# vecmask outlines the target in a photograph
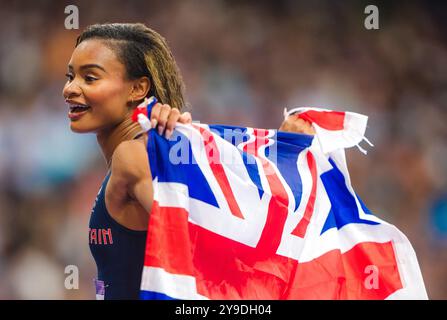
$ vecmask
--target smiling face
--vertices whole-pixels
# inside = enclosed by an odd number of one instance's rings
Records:
[[[89,39],[82,42],[75,48],[69,62],[67,75],[68,79],[63,89],[63,95],[67,102],[69,110],[70,126],[72,131],[80,133],[91,132],[97,133],[117,125],[127,117],[131,111],[127,105],[130,102],[133,82],[127,79],[125,66],[120,61],[112,49],[105,44],[104,40],[94,39]]]

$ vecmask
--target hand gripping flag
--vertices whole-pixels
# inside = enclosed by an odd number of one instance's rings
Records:
[[[415,253],[407,238],[394,226],[374,216],[353,190],[347,168],[344,149],[358,144],[364,137],[367,117],[354,113],[335,112],[328,110],[307,108],[293,110],[285,115],[294,114],[311,122],[316,131],[315,136],[259,129],[219,125],[194,124],[190,125],[177,124],[173,136],[168,140],[157,134],[155,130],[149,130],[147,148],[153,180],[154,200],[150,215],[141,290],[141,299],[426,299],[427,295]],[[148,129],[146,101],[136,112],[135,119]]]

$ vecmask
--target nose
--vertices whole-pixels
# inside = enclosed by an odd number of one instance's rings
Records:
[[[66,99],[68,99],[72,97],[76,97],[80,95],[81,95],[81,89],[76,83],[76,81],[72,80],[74,81],[68,82],[66,83],[63,89],[63,97]]]

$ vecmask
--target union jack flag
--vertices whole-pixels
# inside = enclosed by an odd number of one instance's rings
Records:
[[[315,136],[261,129],[205,124],[177,125],[174,135],[169,140],[149,129],[147,147],[154,188],[154,201],[150,215],[141,290],[141,299],[400,299],[426,299],[427,295],[415,253],[407,238],[394,226],[373,215],[354,191],[351,185],[344,152],[344,148],[356,145],[364,138],[367,117],[354,113],[333,111],[324,109],[304,108],[292,110],[296,115],[311,122],[316,131]],[[134,117],[148,130],[147,109],[145,105],[137,110]]]

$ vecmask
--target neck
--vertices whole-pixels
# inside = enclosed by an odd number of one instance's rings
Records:
[[[110,168],[112,156],[114,152],[117,147],[121,142],[134,139],[142,130],[139,124],[133,121],[129,118],[127,118],[117,125],[111,128],[103,130],[97,133],[97,141],[101,148],[103,154],[105,158],[108,168]]]

